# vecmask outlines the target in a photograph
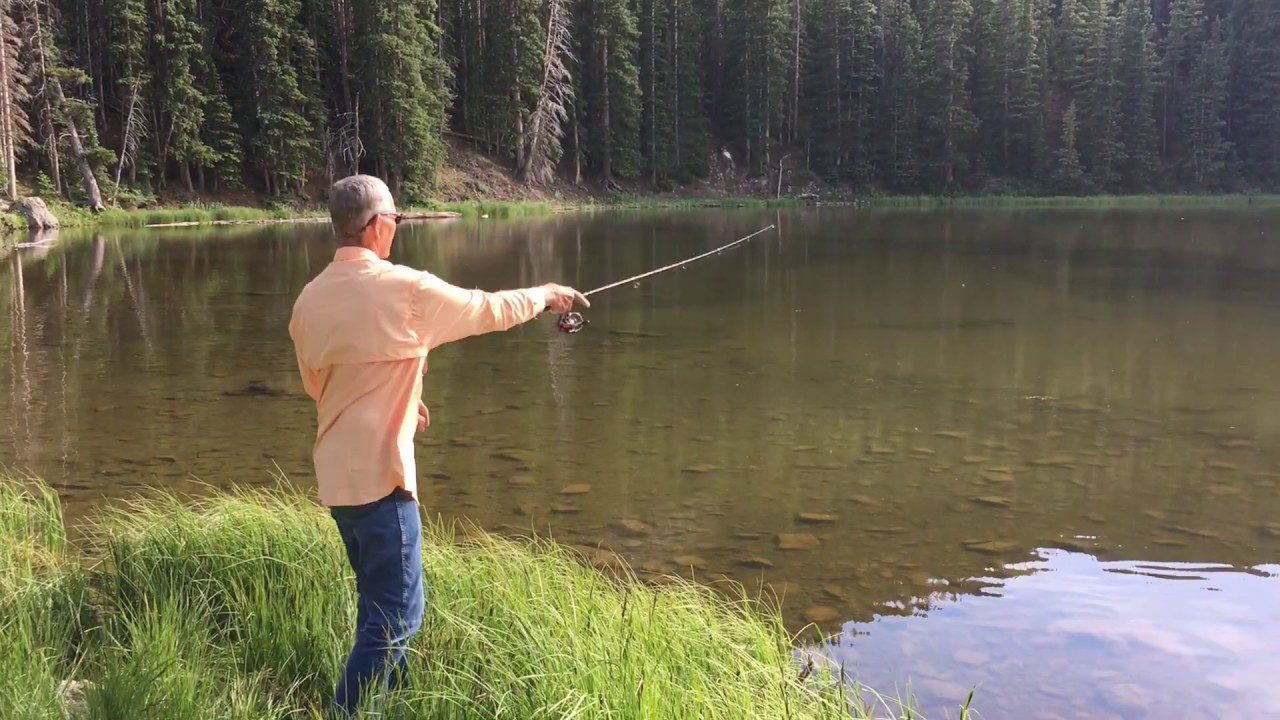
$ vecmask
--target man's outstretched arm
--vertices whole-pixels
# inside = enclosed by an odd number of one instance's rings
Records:
[[[418,287],[417,308],[418,335],[430,349],[464,338],[507,329],[531,320],[545,310],[559,313],[568,312],[576,302],[585,308],[590,306],[584,295],[573,289],[553,283],[533,288],[492,292],[459,288],[429,273],[424,273]]]

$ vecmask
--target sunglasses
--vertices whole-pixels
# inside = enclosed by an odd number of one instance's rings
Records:
[[[405,215],[400,213],[382,212],[378,212],[373,215],[362,229],[362,231],[371,226],[377,218],[386,216],[392,218],[396,226],[400,225],[405,218]]]

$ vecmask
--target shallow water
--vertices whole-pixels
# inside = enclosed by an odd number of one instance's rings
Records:
[[[418,440],[421,481],[429,510],[508,533],[536,529],[577,545],[608,547],[644,572],[683,572],[711,582],[727,578],[775,590],[794,629],[812,619],[836,638],[830,654],[882,692],[911,689],[933,718],[950,717],[970,685],[986,718],[1208,718],[1280,716],[1268,639],[1280,634],[1280,243],[1268,235],[1280,212],[1260,210],[878,212],[822,209],[616,214],[404,227],[393,257],[465,285],[493,288],[560,280],[588,288],[717,246],[772,222],[781,229],[713,260],[599,297],[582,334],[558,335],[550,317],[504,335],[469,340],[432,354],[426,392],[434,426]],[[0,340],[10,360],[0,366],[0,462],[44,476],[60,490],[72,517],[156,485],[199,493],[203,486],[310,484],[314,407],[301,391],[285,326],[295,294],[331,257],[328,235],[320,226],[279,226],[63,235],[56,244],[11,252],[0,267]]]

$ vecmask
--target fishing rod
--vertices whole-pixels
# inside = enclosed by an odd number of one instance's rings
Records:
[[[681,268],[695,262],[718,254],[748,241],[776,227],[771,224],[748,235],[729,243],[698,255],[614,282],[608,284],[583,293],[584,296],[589,296],[643,280],[674,269]],[[556,325],[561,332],[574,333],[581,331],[585,326],[587,322],[579,312],[570,312],[560,316]]]

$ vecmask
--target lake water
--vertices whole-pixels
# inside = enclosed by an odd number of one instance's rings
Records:
[[[723,244],[771,222],[780,229],[707,262],[599,296],[582,334],[560,335],[549,317],[509,333],[466,341],[433,353],[425,389],[433,423],[417,448],[427,509],[505,533],[535,529],[579,546],[609,548],[644,573],[684,573],[712,583],[728,578],[778,593],[791,628],[815,621],[829,637],[828,653],[861,681],[887,694],[913,692],[931,718],[951,717],[971,686],[984,718],[1255,718],[1280,716],[1280,655],[1271,647],[1280,631],[1280,310],[1280,212],[1262,209],[1101,211],[864,211],[831,209],[578,215],[404,226],[392,259],[433,271],[459,284],[493,289],[558,280],[589,288]],[[332,256],[329,234],[321,225],[64,233],[57,243],[9,252],[1,269],[0,462],[45,476],[62,494],[70,516],[156,486],[199,492],[203,486],[313,484],[309,458],[315,410],[300,388],[286,326],[294,297]]]

